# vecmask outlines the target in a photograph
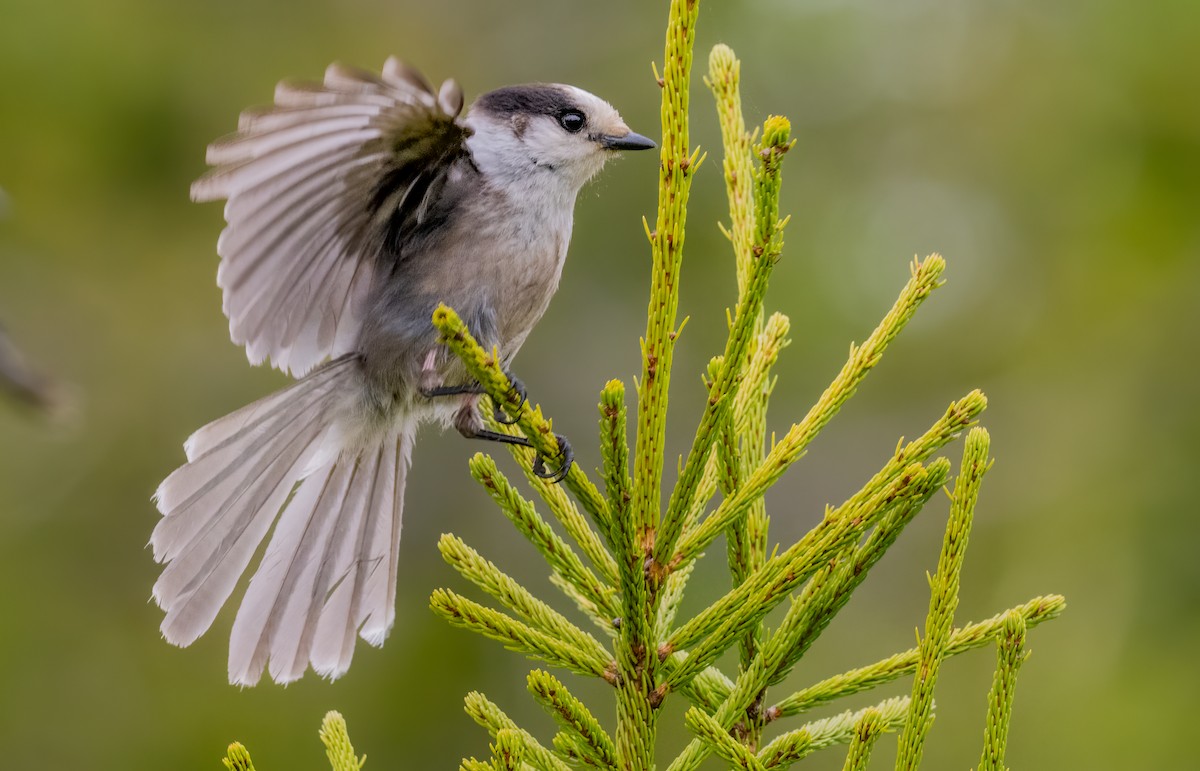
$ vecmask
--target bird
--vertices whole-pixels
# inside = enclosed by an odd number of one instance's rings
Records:
[[[281,81],[270,105],[241,112],[236,132],[207,146],[208,171],[190,186],[194,202],[224,201],[225,226],[218,239],[218,281],[233,343],[243,346],[252,365],[267,362],[295,378],[295,383],[197,429],[184,443],[186,462],[163,480],[153,496],[160,515],[148,545],[162,569],[151,596],[165,614],[159,630],[169,643],[186,647],[209,629],[262,545],[269,540],[236,610],[230,638],[228,677],[233,685],[255,685],[265,672],[279,684],[298,680],[309,668],[332,681],[349,670],[357,637],[379,647],[395,622],[398,559],[405,484],[418,425],[453,425],[463,436],[528,444],[524,438],[486,430],[480,411],[481,388],[438,342],[431,318],[439,302],[455,308],[481,344],[499,351],[505,370],[556,292],[567,252],[577,195],[615,153],[653,149],[655,142],[631,130],[610,103],[578,87],[548,82],[504,87],[480,95],[464,112],[463,91],[453,79],[436,88],[415,68],[391,56],[378,73],[338,63],[328,66],[321,82]],[[559,479],[571,462],[570,444],[560,439],[560,467],[542,472]]]

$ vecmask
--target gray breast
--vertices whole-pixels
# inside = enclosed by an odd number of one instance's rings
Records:
[[[380,258],[389,269],[381,271],[358,344],[370,379],[387,388],[412,389],[431,351],[438,351],[439,368],[447,379],[458,374],[458,367],[441,357],[430,318],[437,303],[447,303],[465,319],[484,347],[496,346],[506,361],[510,360],[545,310],[558,284],[571,228],[571,207],[553,206],[550,201],[521,199],[481,184],[479,178],[466,176],[451,180],[444,194],[448,205],[435,212],[436,227],[416,228]]]

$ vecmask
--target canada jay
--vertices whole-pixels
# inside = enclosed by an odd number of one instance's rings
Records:
[[[440,301],[456,309],[485,347],[496,346],[507,366],[557,289],[571,231],[575,196],[616,151],[654,148],[654,142],[630,130],[613,107],[590,93],[565,85],[516,85],[482,95],[462,117],[463,93],[452,80],[435,90],[419,73],[392,57],[379,75],[333,64],[321,84],[281,82],[273,106],[243,112],[236,133],[209,145],[206,162],[215,167],[191,186],[194,201],[226,200],[218,279],[233,341],[244,346],[252,364],[268,362],[300,379],[290,386],[199,429],[185,443],[187,462],[162,482],[155,495],[162,516],[150,539],[156,561],[166,564],[152,594],[166,614],[160,630],[171,643],[187,646],[209,628],[270,529],[278,521],[237,613],[231,636],[228,677],[236,684],[254,684],[265,669],[279,683],[298,679],[308,667],[332,679],[345,673],[358,635],[379,646],[393,625],[403,490],[417,424],[431,420],[454,425],[466,436],[496,439],[478,415],[479,392],[457,360],[438,346],[430,315]],[[570,464],[566,445],[558,465]]]

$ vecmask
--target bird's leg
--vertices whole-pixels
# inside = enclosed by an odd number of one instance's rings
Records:
[[[466,438],[490,441],[532,448],[532,443],[526,437],[507,434],[489,430],[484,427],[473,404],[468,404],[458,411],[454,422],[455,428]],[[573,448],[563,435],[555,434],[558,445],[557,457],[561,459],[561,463],[551,469],[546,467],[546,458],[539,453],[532,466],[533,473],[540,478],[549,480],[554,483],[561,482],[567,475],[574,461]]]
[[[480,395],[484,393],[482,385],[478,383],[463,384],[448,386],[447,385],[437,386],[423,386],[418,389],[421,395],[430,398],[464,395]]]
[[[477,395],[486,393],[479,382],[455,385],[428,385],[423,383],[418,389],[422,396],[429,398],[464,395]],[[527,402],[527,392],[522,382],[506,371],[510,384],[509,394],[519,397],[520,401],[516,409],[519,410]],[[497,423],[504,425],[511,425],[517,422],[517,418],[510,418],[501,405],[492,399],[493,416]]]
[[[464,395],[479,395],[485,393],[481,383],[475,382],[452,385],[448,385],[440,382],[438,370],[438,352],[435,348],[427,352],[419,374],[418,392],[427,398],[431,398]]]

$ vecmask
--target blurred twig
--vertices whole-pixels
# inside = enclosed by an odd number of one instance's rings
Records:
[[[31,368],[20,351],[10,339],[2,326],[0,326],[0,390],[18,402],[46,413],[56,412],[61,402],[59,391],[54,381]]]

